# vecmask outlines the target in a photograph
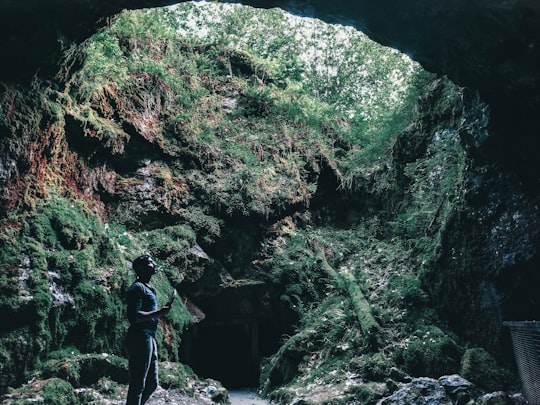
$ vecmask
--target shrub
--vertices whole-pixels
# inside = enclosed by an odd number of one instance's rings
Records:
[[[384,381],[388,377],[390,373],[390,369],[395,366],[394,362],[388,359],[381,353],[376,353],[368,357],[364,362],[362,374],[366,379],[373,381]]]
[[[79,402],[75,393],[72,385],[68,382],[58,378],[52,378],[47,380],[43,386],[42,393],[45,405],[74,405],[79,403]]]
[[[375,403],[381,396],[381,394],[372,389],[369,385],[361,384],[363,385],[355,385],[350,387],[346,392],[347,396],[351,399],[348,403],[351,403],[354,399],[354,403],[359,403],[365,405],[371,405]]]
[[[508,388],[514,382],[510,373],[497,365],[495,360],[484,348],[470,348],[465,351],[461,363],[461,369],[460,374],[465,378],[480,387],[490,391],[494,391]]]
[[[52,359],[46,362],[42,368],[42,376],[45,378],[56,378],[64,380],[76,387],[83,386],[89,386],[95,384],[104,377],[109,378],[118,383],[126,384],[128,380],[128,376],[127,361],[117,356],[102,354],[77,354],[74,352],[61,351],[53,353],[55,357],[66,356],[62,358]]]
[[[167,363],[160,363],[160,384],[166,389],[176,389],[188,395],[192,395],[194,392],[194,388],[191,381],[195,376],[193,371],[188,367],[180,363]]]
[[[412,336],[403,341],[401,346],[396,352],[396,363],[406,371],[412,375],[417,376],[426,376],[436,378],[446,374],[453,374],[459,372],[459,361],[461,350],[455,340],[435,326],[428,326],[416,331]]]

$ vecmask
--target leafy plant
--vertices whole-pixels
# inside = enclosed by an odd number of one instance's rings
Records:
[[[402,341],[402,345],[395,355],[396,363],[402,367],[408,372],[413,375],[423,375],[437,378],[442,375],[458,373],[459,363],[462,353],[462,348],[458,345],[454,339],[443,332],[438,328],[434,326],[427,326],[417,331],[411,336]]]
[[[57,378],[54,378],[47,380],[43,386],[42,392],[44,404],[51,405],[71,405],[79,403],[73,388],[70,383],[61,379]]]

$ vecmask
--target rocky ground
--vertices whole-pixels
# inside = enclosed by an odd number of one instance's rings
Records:
[[[178,405],[203,405],[223,403],[227,403],[233,405],[269,405],[270,402],[259,397],[255,391],[247,389],[230,391],[228,392],[224,388],[209,385],[195,392],[194,396],[189,396],[179,390],[171,389],[158,388],[147,403],[149,405],[175,404]],[[127,394],[127,386],[103,381],[100,384],[92,388],[82,388],[76,389],[77,395],[85,405],[124,405]],[[30,387],[27,391],[9,394],[0,399],[0,403],[5,405],[36,404],[49,403],[40,395],[35,393]]]
[[[397,382],[387,381],[388,388],[392,393],[387,392],[383,397],[378,399],[365,397],[359,389],[357,397],[346,403],[352,405],[363,405],[367,403],[382,405],[430,404],[445,405],[524,405],[528,403],[521,393],[510,394],[500,391],[485,393],[479,390],[471,383],[458,375],[447,375],[436,379],[424,377],[410,379],[406,382]],[[179,405],[202,405],[219,404],[242,405],[271,405],[270,401],[259,397],[254,390],[242,390],[228,391],[220,386],[209,384],[194,389],[192,397],[176,389],[166,389],[159,387],[148,402],[148,405],[174,404]],[[103,380],[91,388],[77,388],[75,392],[80,404],[89,405],[124,405],[127,392],[127,385],[113,383],[108,380]],[[333,389],[327,386],[309,386],[305,392],[297,390],[287,403],[302,404],[316,404],[343,403],[342,391]],[[35,381],[28,384],[26,390],[4,396],[0,403],[4,405],[49,404],[50,400],[45,398],[34,390],[39,383]],[[54,404],[67,404],[65,398]],[[393,388],[388,384],[394,384]]]
[[[166,390],[162,388],[158,388],[158,389],[147,403],[149,405],[174,404],[183,405],[201,405],[210,404],[214,403],[210,399],[206,400],[202,398],[193,398],[186,395],[175,390]],[[120,390],[119,390],[113,395],[109,397],[105,395],[99,395],[92,404],[99,405],[97,404],[108,405],[124,405],[127,391],[127,387],[124,387]]]
[[[173,404],[182,405],[204,405],[220,403],[229,403],[228,391],[223,388],[210,385],[203,388],[195,390],[193,396],[189,396],[179,390],[171,389],[158,388],[147,403],[149,405]],[[103,380],[91,388],[81,388],[75,389],[76,396],[81,404],[88,405],[124,405],[127,394],[127,385],[117,384],[108,380]],[[6,395],[0,399],[0,403],[4,405],[39,404],[51,403],[46,399],[35,388],[41,384],[38,380],[37,382],[27,384],[25,390],[19,391]],[[62,404],[67,402],[57,402]]]
[[[224,402],[228,400],[231,405],[268,405],[271,403],[261,398],[252,390],[241,390],[231,391],[227,394],[221,389],[212,387],[208,387],[196,398],[187,396],[176,390],[166,390],[160,387],[156,391],[148,402],[148,405],[176,404],[179,405],[204,405],[217,403],[211,399],[214,398],[218,400],[221,398]],[[114,397],[109,397],[101,396],[96,400],[95,405],[101,404],[110,405],[124,405],[127,387],[122,387],[116,391]]]
[[[249,390],[236,390],[234,391],[229,391],[229,400],[232,405],[268,405],[271,403],[266,400],[261,398],[257,395],[255,391]]]

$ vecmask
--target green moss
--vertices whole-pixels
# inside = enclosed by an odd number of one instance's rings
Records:
[[[79,201],[75,202],[65,198],[52,194],[50,198],[37,205],[32,218],[27,221],[29,226],[28,235],[46,246],[53,247],[61,247],[65,249],[72,250],[81,249],[92,243],[92,239],[98,232],[100,225],[95,216],[85,207],[83,202]]]
[[[375,348],[377,346],[378,334],[380,327],[373,316],[370,304],[364,295],[354,275],[349,272],[343,274],[338,272],[329,265],[324,255],[324,251],[320,250],[317,255],[317,260],[321,267],[335,279],[351,301],[352,306],[355,312],[361,330],[364,336],[365,345]]]
[[[47,318],[49,311],[51,307],[52,301],[49,291],[40,291],[35,293],[33,297],[33,301],[32,301],[34,309],[39,321],[42,321]]]
[[[42,389],[42,393],[44,404],[49,405],[74,405],[79,403],[76,395],[72,385],[68,382],[58,378],[51,378],[45,382]]]
[[[178,271],[178,269],[186,269],[188,261],[188,251],[196,242],[196,234],[190,226],[181,224],[180,225],[168,226],[158,229],[141,233],[134,236],[146,246],[145,251],[151,254],[157,261],[159,271],[165,275],[165,281],[170,284],[175,285],[179,284],[183,278],[183,274]],[[139,254],[134,254],[133,258],[137,256]]]
[[[75,318],[75,327],[69,332],[68,341],[72,341],[83,350],[89,352],[118,352],[121,348],[121,340],[124,333],[124,310],[120,295],[107,290],[104,286],[92,281],[84,280],[74,290],[76,308],[84,308],[84,311],[77,312]]]
[[[403,341],[400,348],[395,352],[395,360],[397,364],[410,374],[416,376],[426,376],[437,378],[442,375],[458,373],[459,369],[459,361],[461,357],[462,350],[454,339],[435,326],[427,326],[417,331],[408,338]]]
[[[2,270],[0,273],[0,290],[2,294],[0,298],[0,311],[12,314],[17,314],[25,304],[19,297],[19,285],[13,281],[18,277],[20,277],[21,255],[19,248],[21,242],[19,232],[13,229],[8,230],[0,234],[0,267]],[[25,271],[24,277],[29,276]],[[23,283],[24,287],[30,288]]]
[[[67,381],[75,387],[86,386],[91,386],[98,383],[99,380],[105,377],[109,378],[118,383],[126,384],[128,380],[127,360],[118,356],[106,354],[97,354],[93,353],[83,354],[78,353],[77,350],[63,350],[53,353],[52,357],[43,364],[41,370],[41,376],[44,378],[58,378]]]
[[[483,348],[471,348],[466,350],[461,361],[461,365],[460,374],[465,378],[479,387],[488,391],[492,391],[508,389],[516,384],[515,379],[508,370],[498,366],[494,358]]]
[[[81,354],[78,348],[77,348],[73,346],[62,346],[60,349],[52,351],[49,353],[48,358],[50,360],[59,360],[67,358],[74,356],[77,356]]]
[[[195,206],[188,206],[186,209],[182,210],[182,215],[187,223],[188,223],[196,234],[198,240],[207,243],[214,243],[221,235],[224,224],[224,221],[218,217],[207,214],[203,208]]]
[[[379,353],[370,354],[364,357],[366,358],[360,360],[362,377],[369,381],[385,381],[390,374],[390,369],[396,365],[392,360],[387,358],[384,354],[379,352]]]
[[[179,363],[172,363],[168,362],[160,364],[160,384],[166,389],[173,389],[178,390],[187,395],[194,395],[194,387],[192,381],[197,379],[194,373],[189,367]]]
[[[346,393],[349,399],[347,403],[351,403],[352,400],[355,403],[359,403],[363,405],[372,405],[376,403],[382,396],[380,391],[366,384],[352,386],[347,389]]]
[[[38,358],[42,348],[38,339],[36,339],[35,332],[30,326],[21,327],[9,332],[3,332],[0,336],[0,373],[3,377],[3,384],[12,384],[15,382],[23,381],[27,374],[31,372],[38,362]]]
[[[81,367],[79,362],[68,359],[63,359],[61,360],[53,361],[49,361],[44,364],[41,369],[41,374],[46,378],[59,378],[66,381],[75,386],[80,386],[81,374]]]
[[[312,384],[319,386],[339,385],[347,372],[358,373],[354,366],[353,359],[362,352],[362,334],[359,329],[354,311],[353,312],[349,298],[332,296],[315,305],[308,311],[304,312],[297,333],[286,340],[275,355],[270,358],[264,365],[261,375],[262,386],[265,393],[273,397],[272,391],[286,385],[293,391],[297,389],[304,390],[307,385]]]
[[[5,327],[6,332],[0,335],[0,342],[8,367],[1,370],[8,385],[23,381],[49,352],[66,344],[75,346],[80,350],[121,352],[122,338],[124,333],[122,296],[119,292],[125,285],[121,278],[126,272],[114,272],[112,266],[124,267],[121,253],[106,235],[100,219],[81,202],[75,202],[52,192],[49,199],[35,202],[31,209],[15,218],[21,226],[3,234],[0,244],[10,241],[8,249],[3,250],[0,259],[5,269],[13,269],[2,273],[3,279],[20,288],[10,294],[10,289],[6,288],[6,293],[0,301],[0,308],[8,309],[17,321]],[[17,360],[13,357],[17,352],[26,354]],[[25,341],[25,349],[20,348],[18,343]],[[20,336],[19,340],[13,340],[15,336]]]

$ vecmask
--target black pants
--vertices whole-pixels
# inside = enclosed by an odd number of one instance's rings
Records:
[[[128,334],[126,345],[129,361],[129,387],[126,405],[140,405],[145,404],[158,385],[158,362],[156,341],[153,337],[142,334]]]

